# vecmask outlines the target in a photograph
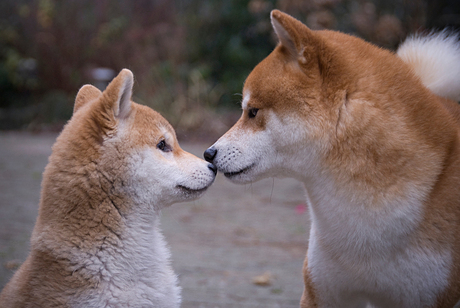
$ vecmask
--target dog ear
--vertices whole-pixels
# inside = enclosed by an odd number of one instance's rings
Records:
[[[309,61],[309,59],[316,58],[316,48],[320,42],[319,39],[314,32],[298,20],[289,15],[277,10],[273,10],[271,13],[271,21],[272,25],[281,45],[287,52],[292,59],[306,65]]]
[[[73,112],[74,113],[89,101],[92,101],[98,98],[102,95],[101,91],[95,87],[91,85],[83,85],[85,86],[81,87],[77,94],[74,107]]]
[[[106,107],[110,108],[113,112],[113,116],[117,119],[122,119],[126,118],[129,114],[131,110],[131,104],[132,91],[134,79],[133,75],[131,71],[127,69],[123,69],[109,84],[106,89],[103,93],[105,100]]]
[[[92,106],[90,118],[91,118],[90,126],[95,137],[100,142],[102,142],[106,136],[111,136],[117,129],[119,121],[127,118],[131,112],[132,104],[131,100],[133,84],[133,75],[131,71],[127,69],[123,69],[110,83],[99,98],[97,103]]]

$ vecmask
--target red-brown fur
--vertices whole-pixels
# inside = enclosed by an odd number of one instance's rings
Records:
[[[332,31],[313,31],[294,18],[276,10],[272,12],[272,21],[280,42],[271,54],[256,66],[247,78],[243,91],[246,106],[239,121],[211,147],[213,155],[212,160],[218,168],[231,177],[239,173],[228,159],[220,159],[219,152],[237,149],[241,155],[235,156],[244,161],[246,152],[270,151],[263,148],[251,149],[252,143],[246,140],[240,145],[238,138],[267,130],[272,134],[282,125],[296,126],[296,132],[285,131],[285,136],[266,137],[273,145],[275,156],[295,157],[300,160],[299,152],[308,153],[307,147],[313,148],[312,160],[318,158],[312,174],[300,174],[279,162],[271,170],[256,161],[256,166],[268,175],[275,173],[295,177],[304,181],[315,213],[324,205],[317,202],[327,194],[335,196],[351,207],[357,220],[369,213],[387,213],[399,206],[403,207],[412,202],[417,205],[414,212],[406,214],[407,221],[401,226],[394,224],[394,230],[409,230],[402,236],[407,246],[395,249],[399,257],[420,272],[414,274],[422,278],[424,269],[419,267],[430,253],[447,252],[449,256],[439,261],[450,265],[448,281],[444,281],[447,287],[437,294],[434,307],[453,307],[460,299],[460,106],[455,102],[436,95],[426,87],[408,64],[392,52],[377,47],[355,37]],[[336,225],[325,227],[326,232],[315,236],[315,242],[329,258],[344,266],[352,264],[351,273],[366,269],[379,259],[371,252],[380,242],[365,243],[361,250],[352,251],[353,242],[342,251],[331,245],[337,245],[328,233],[345,222],[336,220]],[[312,279],[310,263],[306,258],[304,268],[305,288],[301,303],[302,308],[321,306],[327,299]],[[241,171],[244,181],[261,178],[256,168]],[[316,177],[331,183],[335,191],[321,192],[321,184],[315,184]],[[420,254],[421,261],[403,259],[406,254]],[[351,251],[369,263],[350,260]],[[275,115],[279,122],[277,128],[269,127]],[[257,116],[249,117],[249,111],[254,108],[258,109]],[[280,138],[287,138],[282,147],[276,149]],[[367,297],[385,298],[387,294],[374,294]],[[419,219],[413,228],[410,224],[410,218]],[[290,135],[299,139],[289,145]],[[350,238],[360,238],[360,234],[350,234]],[[442,272],[445,268],[439,267],[436,273]]]

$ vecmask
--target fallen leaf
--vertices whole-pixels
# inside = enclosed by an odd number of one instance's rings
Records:
[[[252,281],[255,285],[262,286],[267,286],[271,285],[271,282],[272,276],[270,272],[267,272],[263,274],[258,276],[253,277]]]

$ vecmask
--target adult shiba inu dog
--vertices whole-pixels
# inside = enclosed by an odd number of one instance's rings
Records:
[[[43,176],[39,215],[31,239],[31,253],[0,294],[0,307],[180,307],[180,290],[169,260],[170,254],[159,228],[159,214],[161,209],[174,203],[197,198],[213,183],[216,171],[214,166],[182,150],[179,146],[173,128],[160,114],[145,106],[139,105],[131,101],[133,74],[124,68],[102,93],[95,87],[88,85],[82,87],[77,95],[73,116],[57,139]]]
[[[460,110],[455,100],[460,100],[460,53],[457,38],[443,33],[426,37],[414,37],[401,46],[397,54],[378,48],[355,37],[332,31],[313,31],[292,17],[276,10],[271,13],[271,21],[280,43],[270,55],[254,68],[244,84],[241,119],[206,152],[204,157],[235,183],[248,183],[265,177],[280,176],[297,178],[304,183],[307,191],[311,223],[309,246],[304,266],[305,287],[301,307],[453,307],[460,299]]]

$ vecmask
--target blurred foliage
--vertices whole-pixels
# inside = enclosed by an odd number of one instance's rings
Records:
[[[179,131],[221,134],[236,118],[229,115],[228,110],[237,110],[244,80],[253,67],[271,52],[276,43],[269,19],[270,10],[278,8],[296,17],[313,29],[333,29],[357,35],[385,48],[394,48],[410,32],[424,29],[426,24],[441,26],[458,22],[458,11],[450,4],[453,0],[273,0],[139,0],[135,1],[119,0],[1,0],[0,5],[0,113],[0,128],[30,127],[37,130],[44,124],[61,124],[70,117],[76,92],[85,83],[95,83],[93,69],[103,67],[118,71],[125,67],[131,69],[135,76],[134,100],[152,107],[162,113]],[[442,22],[441,14],[447,14],[452,22]]]
[[[189,28],[195,30],[188,33],[187,45],[189,49],[188,59],[192,64],[197,65],[205,78],[217,82],[225,87],[223,94],[220,99],[220,103],[230,104],[241,99],[233,94],[241,92],[244,80],[254,66],[270,53],[275,44],[270,38],[271,28],[269,17],[270,10],[275,7],[275,1],[258,1],[237,0],[233,1],[191,1],[189,6],[185,12],[185,19]]]

